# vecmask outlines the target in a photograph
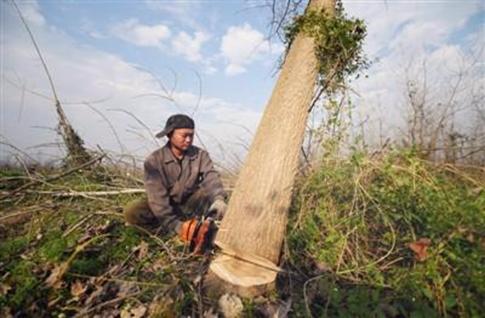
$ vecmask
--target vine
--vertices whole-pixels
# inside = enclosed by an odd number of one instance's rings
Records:
[[[345,88],[346,79],[355,73],[357,79],[361,70],[365,69],[369,66],[369,62],[363,52],[363,44],[367,33],[365,24],[363,20],[355,18],[350,18],[345,14],[341,1],[337,1],[336,9],[334,16],[325,11],[310,11],[302,15],[295,17],[292,23],[285,27],[285,41],[289,48],[296,35],[301,32],[313,38],[315,42],[315,53],[319,64],[318,77],[318,83],[321,87],[322,91],[328,95],[332,95]]]

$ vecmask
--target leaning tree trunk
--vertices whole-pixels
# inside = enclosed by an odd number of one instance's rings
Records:
[[[58,115],[58,131],[62,137],[67,151],[66,163],[69,165],[79,165],[83,164],[92,160],[92,156],[88,152],[84,146],[84,142],[78,134],[72,127],[67,118],[63,110],[60,102],[56,95],[55,100],[56,111]]]
[[[67,118],[60,102],[55,88],[54,83],[46,63],[38,45],[22,13],[18,7],[15,1],[12,1],[13,6],[17,12],[22,23],[27,31],[41,62],[48,79],[54,98],[56,111],[58,115],[58,132],[62,138],[67,151],[66,163],[69,165],[78,165],[83,164],[92,160],[91,156],[84,146],[84,142],[72,127]]]
[[[273,287],[278,268],[281,247],[284,237],[293,186],[298,167],[299,151],[303,141],[309,108],[314,92],[317,73],[317,62],[314,51],[314,40],[300,32],[291,45],[277,82],[263,116],[230,200],[227,212],[221,224],[215,242],[221,249],[221,253],[212,261],[206,281],[206,285],[209,291],[232,291],[244,296],[255,296]],[[307,10],[326,10],[332,14],[335,7],[335,0],[310,0]]]

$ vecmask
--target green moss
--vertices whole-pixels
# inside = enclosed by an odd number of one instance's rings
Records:
[[[114,232],[117,239],[111,247],[109,251],[109,259],[113,262],[117,262],[122,261],[132,252],[133,248],[140,244],[141,241],[140,232],[134,228],[130,227],[118,226]]]
[[[28,238],[22,236],[20,237],[15,238],[8,240],[6,240],[2,242],[0,242],[0,259],[3,261],[9,260],[16,257],[19,253],[20,253],[28,246],[29,242]]]
[[[40,282],[37,277],[34,276],[33,271],[35,264],[29,261],[20,261],[13,266],[10,272],[10,276],[8,280],[9,284],[14,287],[14,290],[8,294],[8,299],[10,304],[17,308],[24,304],[26,304],[35,299],[39,292],[38,287],[40,286]]]
[[[62,259],[67,247],[67,240],[61,236],[64,233],[58,230],[54,230],[49,232],[48,233],[43,240],[43,244],[39,247],[39,255],[44,259],[50,261],[59,261]]]
[[[87,257],[82,257],[75,259],[71,265],[70,272],[80,274],[96,276],[104,272],[106,264],[100,259],[96,257],[89,257],[85,256]]]

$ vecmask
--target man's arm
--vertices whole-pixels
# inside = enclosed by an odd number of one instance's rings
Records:
[[[201,151],[201,163],[200,167],[203,179],[200,185],[209,195],[212,203],[218,199],[223,200],[226,198],[226,194],[224,190],[223,185],[221,181],[219,173],[215,169],[212,161],[209,155],[206,151]]]
[[[144,162],[144,182],[148,200],[149,207],[155,216],[161,223],[165,227],[170,230],[177,232],[179,229],[180,223],[179,217],[170,204],[170,201],[168,191],[163,181],[159,171],[156,167],[156,158],[150,157]]]

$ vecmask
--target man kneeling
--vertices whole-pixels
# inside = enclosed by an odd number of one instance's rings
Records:
[[[124,213],[126,221],[131,224],[137,225],[158,233],[160,231],[177,233],[184,242],[191,245],[191,249],[199,250],[206,239],[212,224],[210,220],[214,218],[221,219],[227,207],[224,201],[226,196],[218,173],[214,168],[213,164],[207,152],[193,145],[194,129],[194,121],[186,115],[178,114],[168,118],[164,130],[157,134],[156,138],[169,137],[166,145],[150,154],[144,162],[144,180],[147,198],[133,202],[126,207]],[[205,222],[201,222],[201,217],[208,217]]]

